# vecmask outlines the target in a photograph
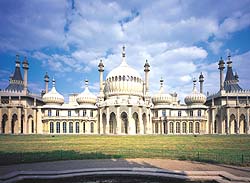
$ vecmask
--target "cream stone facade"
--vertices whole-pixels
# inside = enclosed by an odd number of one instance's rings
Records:
[[[90,92],[87,79],[85,82],[85,89],[81,94],[69,94],[69,102],[66,103],[63,96],[56,89],[56,84],[54,78],[52,81],[52,89],[48,92],[49,84],[49,77],[47,73],[44,77],[45,85],[45,90],[39,95],[31,93],[28,88],[28,73],[29,65],[26,57],[22,63],[24,78],[21,73],[19,57],[16,58],[16,65],[14,74],[10,77],[9,84],[6,89],[0,91],[0,118],[1,116],[0,131],[1,134],[107,134],[130,135],[155,134],[246,134],[250,134],[249,111],[249,98],[250,91],[243,90],[238,84],[238,74],[233,74],[232,67],[232,62],[228,56],[227,67],[227,73],[224,81],[223,71],[225,62],[221,59],[219,62],[220,78],[220,91],[207,97],[203,93],[203,86],[204,78],[201,72],[199,78],[200,88],[198,92],[195,78],[193,81],[193,88],[190,94],[185,97],[185,104],[180,104],[177,93],[168,93],[164,91],[164,84],[162,78],[160,81],[160,91],[150,97],[149,92],[150,85],[149,80],[150,66],[147,59],[144,66],[144,77],[141,77],[139,73],[127,64],[126,60],[125,47],[123,47],[121,65],[109,72],[104,80],[104,65],[101,60],[98,66],[100,86],[98,97]]]

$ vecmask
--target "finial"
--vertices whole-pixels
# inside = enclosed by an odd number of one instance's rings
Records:
[[[197,82],[196,78],[193,78],[193,91],[196,91],[196,82]]]
[[[16,61],[19,61],[19,56],[20,55],[16,54]]]
[[[123,44],[122,51],[122,57],[125,57],[125,46]]]
[[[204,77],[201,71],[199,78],[199,82],[203,82],[204,81]]]
[[[228,52],[228,60],[230,60],[231,56],[230,52]]]
[[[88,81],[89,80],[85,79],[85,88],[88,88]]]
[[[52,86],[55,87],[55,79],[53,77],[52,82]]]
[[[163,78],[161,77],[160,81],[160,85],[163,86],[163,82],[164,82]]]

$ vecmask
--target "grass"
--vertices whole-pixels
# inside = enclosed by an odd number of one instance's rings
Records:
[[[213,136],[209,135],[199,136],[165,136],[161,135],[123,136],[78,135],[58,135],[53,136],[49,135],[24,135],[20,136],[12,135],[0,135],[0,164],[7,164],[25,162],[48,161],[66,159],[87,159],[110,158],[146,158],[144,157],[154,158],[190,159],[194,160],[214,162],[234,164],[250,164],[250,136],[244,135],[221,136],[217,135]]]

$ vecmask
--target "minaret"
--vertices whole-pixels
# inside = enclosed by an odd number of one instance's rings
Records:
[[[103,79],[104,65],[101,59],[98,65],[99,76],[100,84],[100,96],[103,96],[103,90],[104,92],[103,83]]]
[[[48,93],[49,77],[48,74],[47,75],[47,71],[44,77],[45,85],[45,93]]]
[[[223,71],[225,67],[224,65],[225,63],[222,58],[221,56],[221,58],[218,65],[219,65],[219,68],[218,68],[220,71],[220,91],[224,90],[224,84],[223,79],[224,75],[223,77]]]
[[[202,71],[199,77],[200,87],[200,93],[203,93],[203,87],[204,77],[202,73]]]
[[[22,64],[24,71],[24,91],[26,95],[28,91],[28,74],[29,64],[27,59],[25,56],[23,63]]]
[[[149,70],[150,66],[148,62],[148,61],[147,59],[144,66],[145,78],[145,87],[146,89],[145,94],[148,95],[149,89],[149,74],[150,68]]]

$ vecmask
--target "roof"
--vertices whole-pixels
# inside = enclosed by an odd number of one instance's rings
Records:
[[[13,76],[12,75],[11,80],[9,84],[6,88],[6,90],[22,91],[23,91],[24,88],[23,84],[23,80],[22,75],[20,69],[20,62],[18,61],[17,60],[15,70]]]
[[[231,66],[228,66],[227,69],[227,71],[224,83],[224,90],[228,92],[235,91],[239,91],[243,89],[239,86],[238,81],[238,80],[233,73],[233,70]]]

